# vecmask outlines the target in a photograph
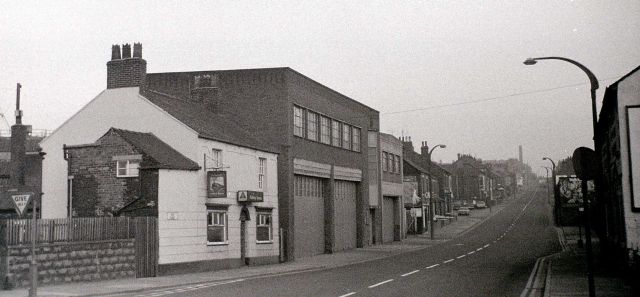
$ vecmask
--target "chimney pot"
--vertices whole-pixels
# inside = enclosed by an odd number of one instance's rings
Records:
[[[122,46],[122,59],[126,59],[131,58],[131,45],[127,43],[123,45]]]
[[[134,43],[133,52],[133,57],[136,58],[142,58],[142,44],[140,43]]]
[[[112,53],[111,60],[119,60],[123,57],[121,57],[121,52],[120,45],[112,45]]]

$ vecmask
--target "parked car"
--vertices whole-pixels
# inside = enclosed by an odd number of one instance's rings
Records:
[[[469,216],[470,214],[470,209],[467,207],[460,207],[458,210],[458,215],[461,216]]]
[[[476,206],[474,207],[479,208],[485,208],[487,207],[485,201],[477,201],[476,204]]]

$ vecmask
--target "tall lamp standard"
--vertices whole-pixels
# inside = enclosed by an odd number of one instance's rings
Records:
[[[551,162],[552,166],[551,173],[552,173],[552,177],[553,193],[554,205],[555,205],[557,197],[556,192],[556,165],[554,161],[551,158],[547,157],[543,157],[542,160],[547,160]]]
[[[435,212],[433,201],[433,197],[432,180],[431,176],[429,178],[429,194],[430,192],[429,200],[430,222],[430,239],[433,240],[434,238],[434,225],[435,227],[434,220],[435,215],[434,210]],[[446,145],[442,144],[438,144],[429,150],[427,155],[428,159],[430,175],[431,173],[432,164],[431,157],[432,153],[435,149],[439,147],[442,148],[446,148]]]
[[[546,178],[547,188],[546,186],[547,190],[547,197],[550,197],[549,182],[549,170],[552,169],[546,166],[540,166],[546,170]]]
[[[580,63],[574,60],[562,57],[550,56],[548,57],[529,58],[522,62],[526,65],[534,65],[540,60],[561,60],[573,64],[582,70],[588,77],[590,81],[591,89],[592,117],[593,133],[594,149],[599,156],[596,138],[597,132],[597,119],[596,96],[596,90],[600,87],[597,79],[593,72]],[[587,197],[584,197],[583,201],[584,209],[584,214],[586,242],[587,266],[588,276],[589,296],[591,297],[595,296],[595,289],[593,271],[593,266],[590,227],[589,214],[589,206]],[[598,168],[602,168],[599,165]],[[599,158],[597,158],[599,163]]]

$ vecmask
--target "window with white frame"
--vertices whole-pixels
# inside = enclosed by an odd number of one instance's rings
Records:
[[[117,163],[117,177],[137,177],[139,174],[139,168],[140,160],[118,160]]]
[[[352,127],[352,150],[358,152],[360,151],[360,129],[355,127]]]
[[[318,139],[318,114],[310,111],[308,111],[307,114],[307,138],[310,140],[317,141]]]
[[[350,129],[351,131],[351,126],[346,124],[343,124],[342,127],[342,147],[345,149],[351,149],[351,136]]]
[[[218,169],[223,167],[222,152],[222,150],[216,149],[212,149],[211,159],[213,163],[212,165],[214,168],[218,168]]]
[[[263,243],[272,242],[273,240],[272,219],[272,215],[270,211],[258,210],[256,217],[256,239],[258,243]]]
[[[335,120],[332,120],[332,145],[338,147],[342,146],[341,145],[341,133],[340,129],[341,123]]]
[[[401,171],[401,167],[400,162],[401,164],[400,159],[402,158],[398,155],[397,155],[395,160],[396,162],[396,173],[400,173]]]
[[[223,244],[227,243],[228,239],[228,218],[226,209],[207,209],[207,244]]]
[[[395,173],[396,171],[396,164],[395,159],[396,161],[396,155],[392,154],[389,154],[389,160],[391,164],[390,165],[390,172]]]
[[[303,111],[304,111],[301,107],[295,106],[294,107],[294,134],[295,136],[304,137],[304,126]]]
[[[321,116],[320,127],[320,140],[322,143],[329,144],[331,143],[331,132],[330,121],[329,117]]]
[[[265,158],[259,158],[259,164],[258,183],[258,188],[260,189],[264,189],[265,187],[266,167],[267,166],[266,163],[267,159]]]

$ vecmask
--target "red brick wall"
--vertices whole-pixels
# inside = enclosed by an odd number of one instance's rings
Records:
[[[110,132],[97,141],[97,145],[91,145],[68,148],[70,169],[69,175],[73,175],[73,204],[74,217],[97,216],[107,216],[141,195],[140,177],[128,177],[124,178],[116,176],[116,163],[112,156],[133,155],[142,153],[126,142],[116,133]]]

